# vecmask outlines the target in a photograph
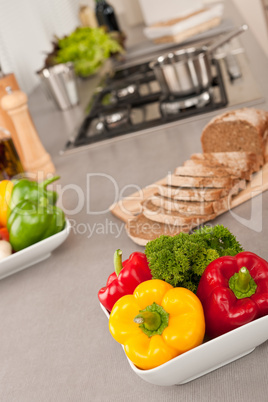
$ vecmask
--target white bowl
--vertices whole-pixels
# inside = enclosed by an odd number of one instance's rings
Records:
[[[191,350],[173,359],[162,365],[150,370],[142,370],[138,368],[128,359],[130,366],[135,373],[144,380],[155,385],[168,386],[184,384],[223,366],[252,352],[256,347],[264,342],[268,339],[268,316],[265,316],[238,328],[214,339],[210,340]],[[108,319],[109,313],[101,304],[101,307]]]
[[[50,257],[52,251],[62,244],[65,241],[69,234],[71,226],[67,218],[66,223],[64,228],[62,231],[28,247],[9,256],[0,261],[0,279],[4,278],[31,266],[49,257]]]

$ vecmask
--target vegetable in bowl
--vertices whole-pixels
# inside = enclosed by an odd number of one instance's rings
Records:
[[[58,175],[41,182],[30,181],[28,178],[23,178],[13,181],[4,181],[3,186],[0,186],[1,216],[0,227],[3,223],[7,226],[0,228],[0,240],[7,241],[10,243],[14,252],[20,251],[36,243],[62,231],[65,227],[66,223],[65,215],[62,209],[56,206],[58,195],[55,191],[47,189],[47,186],[60,178]]]
[[[115,54],[122,53],[123,49],[119,42],[113,38],[110,34],[105,32],[104,28],[79,27],[69,35],[57,40],[54,44],[54,50],[47,58],[45,63],[47,68],[57,64],[72,62],[74,65],[75,73],[81,77],[87,77],[95,73],[110,56]]]
[[[198,286],[197,295],[203,305],[206,323],[206,333],[210,338],[214,338],[264,316],[268,314],[268,262],[252,252],[247,251],[239,253],[235,256],[224,256],[215,260],[205,269]]]
[[[217,225],[213,227],[205,226],[196,230],[191,234],[183,233],[173,236],[169,236],[163,235],[156,239],[146,244],[145,252],[153,278],[163,280],[175,287],[184,287],[194,292],[196,292],[199,281],[205,269],[209,263],[222,256],[234,256],[244,250],[233,234],[226,228],[222,225]]]
[[[123,345],[126,354],[131,361],[139,368],[145,370],[149,370],[157,367],[167,362],[181,354],[201,344],[205,334],[205,322],[203,310],[201,302],[195,294],[187,289],[183,288],[174,288],[169,284],[164,281],[158,280],[148,280],[139,284],[131,295],[123,295],[114,305],[109,318],[109,329],[111,334],[115,340]]]

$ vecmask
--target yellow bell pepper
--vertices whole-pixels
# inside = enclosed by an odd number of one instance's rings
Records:
[[[12,192],[14,185],[12,181],[6,180],[2,180],[0,183],[0,227],[6,227],[7,225],[8,212],[8,208],[11,197]]]
[[[195,294],[186,288],[175,288],[162,280],[154,279],[143,282],[137,286],[133,294],[124,296],[116,302],[111,312],[109,319],[109,329],[114,339],[124,346],[125,353],[132,362],[138,367],[142,369],[152,369],[193,348],[201,344],[203,340],[205,332],[205,322],[202,304]]]

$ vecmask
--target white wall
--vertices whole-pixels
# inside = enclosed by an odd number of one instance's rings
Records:
[[[262,4],[261,0],[222,0],[223,3],[231,1],[236,7],[239,11],[241,15],[244,19],[245,23],[247,23],[251,31],[254,35],[264,52],[268,56],[268,31]],[[214,0],[203,0],[205,4],[210,4],[216,1]]]
[[[239,10],[241,15],[244,17],[245,21],[249,26],[249,27],[253,33],[267,56],[268,58],[268,31],[265,18],[264,11],[262,5],[261,0],[233,0],[234,3]]]
[[[0,0],[0,63],[5,73],[14,72],[21,89],[29,94],[35,86],[39,83],[39,79],[36,73],[43,65],[45,57],[45,53],[49,53],[52,49],[52,42],[54,35],[61,37],[69,33],[77,27],[80,23],[78,15],[80,5],[90,5],[94,10],[95,6],[95,0]],[[125,24],[130,25],[142,22],[142,15],[139,7],[138,0],[108,0],[114,6],[119,15],[120,20]]]
[[[2,68],[5,73],[13,72],[15,75],[22,90],[29,93],[39,81],[35,71],[41,68],[45,57],[44,53],[52,51],[52,45],[53,35],[63,36],[71,32],[79,24],[78,13],[79,0],[0,0],[0,61]]]
[[[12,72],[14,73],[22,90],[28,93],[39,83],[36,71],[42,67],[45,56],[45,52],[51,51],[52,47],[51,42],[54,35],[62,36],[69,33],[79,25],[78,13],[80,4],[88,4],[95,7],[95,0],[0,0],[0,63],[5,73]],[[261,0],[222,0],[226,2],[233,1],[237,7],[262,47],[264,52],[268,55],[268,34],[264,14],[262,9]],[[142,15],[138,0],[108,0],[115,8],[120,20],[126,25],[134,25],[142,22]],[[204,0],[204,2],[210,2],[214,0]]]
[[[222,0],[223,3],[231,1],[233,2],[248,25],[268,58],[268,29],[266,25],[265,15],[264,14],[261,0]],[[133,24],[138,23],[142,21],[142,15],[141,10],[139,6],[139,0],[110,0],[110,3],[114,5],[118,11],[122,16],[125,15],[127,20],[128,24]],[[210,4],[220,1],[218,0],[203,0],[204,5]]]

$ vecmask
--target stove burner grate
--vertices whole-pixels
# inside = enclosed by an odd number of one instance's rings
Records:
[[[200,94],[178,99],[174,97],[165,98],[157,85],[155,76],[149,67],[149,63],[147,63],[124,70],[117,71],[113,77],[107,78],[106,87],[100,92],[96,94],[89,113],[83,122],[75,139],[72,143],[67,144],[67,148],[82,146],[151,128],[200,114],[207,113],[227,105],[228,101],[218,60],[213,60],[214,76],[212,86]]]
[[[211,99],[213,95],[210,90],[203,92],[200,94],[192,96],[182,99],[164,99],[160,101],[160,107],[161,113],[165,116],[177,114],[186,109],[193,108],[199,108],[203,107],[208,104],[211,100]]]

